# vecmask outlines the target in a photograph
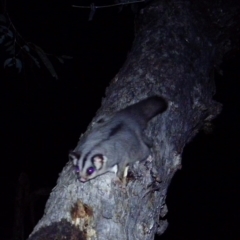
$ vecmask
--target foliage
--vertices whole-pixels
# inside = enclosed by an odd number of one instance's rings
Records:
[[[4,62],[4,68],[9,67],[15,67],[18,71],[20,73],[22,69],[23,65],[22,60],[24,57],[28,57],[38,68],[41,68],[41,63],[47,68],[50,73],[54,78],[59,79],[52,63],[49,59],[49,55],[55,57],[60,63],[64,63],[64,59],[71,59],[71,57],[64,55],[60,57],[52,54],[48,54],[42,49],[37,45],[30,42],[26,42],[16,29],[8,15],[7,14],[0,14],[0,45],[4,45],[3,46],[8,55],[7,59]]]

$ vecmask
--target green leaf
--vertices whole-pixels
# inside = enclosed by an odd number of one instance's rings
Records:
[[[26,45],[25,44],[22,48],[26,50],[28,53],[30,51],[29,47]]]
[[[0,44],[2,44],[5,39],[5,35],[2,35],[0,38]]]
[[[13,58],[9,58],[5,60],[4,63],[4,68],[7,66],[12,66],[11,62],[13,61]]]
[[[22,68],[22,63],[20,59],[17,58],[15,59],[16,63],[16,69],[17,67],[19,74],[21,72]]]
[[[29,57],[34,61],[38,68],[41,68],[39,61],[29,53],[28,52]]]
[[[49,71],[53,77],[56,77],[54,78],[58,79],[58,77],[52,64],[43,50],[39,47],[35,45],[35,49],[38,55],[41,59],[43,63]]]
[[[8,29],[6,26],[0,25],[0,32],[6,32]]]
[[[13,38],[13,32],[12,31],[8,29],[7,33],[5,34],[11,38]]]

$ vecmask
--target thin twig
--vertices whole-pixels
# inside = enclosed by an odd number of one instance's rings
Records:
[[[133,4],[134,3],[144,2],[146,0],[138,0],[140,1],[135,1],[123,3],[118,3],[110,5],[99,6],[95,6],[94,4],[94,7],[95,9],[100,8],[104,8],[113,7],[121,5]],[[82,6],[72,5],[72,7],[81,8],[90,9],[92,8],[92,4],[89,6]]]

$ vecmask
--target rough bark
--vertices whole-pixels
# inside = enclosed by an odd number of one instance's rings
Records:
[[[212,9],[201,1],[194,7],[187,1],[160,1],[142,8],[136,21],[136,34],[132,49],[125,64],[113,80],[106,92],[106,97],[102,102],[102,106],[97,113],[96,117],[118,110],[151,95],[162,95],[169,101],[169,107],[166,112],[152,120],[145,132],[153,141],[152,155],[144,162],[135,164],[131,171],[125,192],[112,182],[113,174],[109,173],[83,184],[77,181],[70,162],[63,170],[58,180],[57,185],[53,190],[47,203],[44,215],[35,228],[29,239],[90,239],[153,240],[155,233],[163,234],[168,224],[166,219],[167,207],[165,201],[168,187],[175,172],[181,168],[181,155],[184,147],[196,134],[200,129],[220,112],[222,106],[213,100],[215,86],[211,73],[220,56],[228,49],[222,47],[224,42],[229,36],[219,41],[220,31],[216,28],[209,26],[209,21],[217,20],[221,14],[211,14],[216,10],[212,4]],[[218,35],[211,36],[214,30]]]

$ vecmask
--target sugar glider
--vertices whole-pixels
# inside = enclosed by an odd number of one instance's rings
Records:
[[[101,119],[83,139],[79,143],[75,150],[69,153],[69,157],[75,167],[78,178],[81,182],[85,182],[94,178],[107,172],[115,172],[119,178],[122,179],[125,168],[126,167],[138,161],[146,159],[150,153],[151,141],[142,133],[147,126],[148,121],[158,114],[164,112],[167,108],[167,101],[163,98],[159,96],[152,96],[114,113],[108,119]]]

